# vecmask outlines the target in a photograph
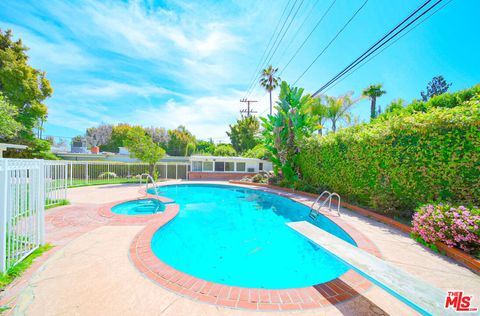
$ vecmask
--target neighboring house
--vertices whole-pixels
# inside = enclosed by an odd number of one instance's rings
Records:
[[[86,154],[90,152],[87,149],[86,143],[82,141],[73,141],[71,147],[71,153],[75,153]]]
[[[190,157],[176,156],[166,156],[159,161],[157,166],[160,178],[165,178],[199,180],[229,180],[240,179],[246,176],[251,176],[262,171],[273,171],[272,162],[254,158],[206,156],[195,155]],[[58,153],[57,156],[65,160],[84,161],[115,162],[123,162],[136,163],[140,162],[138,159],[129,157],[128,150],[121,147],[119,154],[107,153],[96,154],[78,153]]]
[[[241,179],[245,176],[249,176],[264,171],[273,171],[272,162],[255,158],[235,157],[202,156],[201,156],[190,156],[190,171],[187,177],[191,180],[203,179],[214,180],[216,179],[221,180]]]

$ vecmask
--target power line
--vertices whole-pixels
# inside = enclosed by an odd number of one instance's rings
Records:
[[[301,24],[297,29],[295,33],[291,36],[292,40],[287,43],[287,45],[284,50],[278,61],[280,62],[286,54],[288,50],[294,42],[294,40],[300,32],[303,27],[310,18],[313,13],[315,8],[320,0],[316,0],[313,4],[308,11],[306,16],[303,19],[302,17],[303,21]]]
[[[350,23],[364,7],[367,4],[368,0],[365,0],[363,3],[355,12],[336,34],[332,39],[316,57],[311,63],[304,71],[295,81],[293,85],[295,85],[305,74],[313,65],[323,54],[338,37]]]
[[[302,0],[300,3],[293,16],[279,41],[278,42],[276,47],[272,54],[265,65],[266,66],[268,66],[279,47],[290,27],[295,19],[295,18],[303,4],[304,0]]]
[[[453,1],[454,0],[450,0],[444,4],[436,10],[426,17],[419,22],[410,29],[381,50],[377,53],[369,58],[369,59],[365,61],[359,66],[345,76],[343,77],[332,85],[326,88],[325,91],[327,91],[335,86],[350,76],[361,68],[384,51],[397,42],[412,31],[417,27],[423,23],[428,19],[448,5],[449,3]]]
[[[421,13],[407,24],[397,31],[396,30],[409,20],[428,4],[432,0],[427,0],[425,3],[413,12],[406,18],[400,23],[391,30],[379,40],[360,56],[346,67],[314,93],[312,96],[316,95],[325,89],[336,81],[343,76],[352,69],[374,53],[397,36],[407,28],[431,10],[436,6],[444,0],[439,0],[431,6]],[[391,35],[394,31],[395,33]]]
[[[249,85],[248,89],[247,90],[247,97],[250,93],[250,91],[257,81],[258,73],[263,65],[264,65],[272,49],[275,45],[278,38],[290,16],[290,15],[298,0],[295,0],[295,1],[286,17],[278,33],[276,31],[272,34],[272,40],[274,36],[276,38],[275,39],[272,45],[268,51],[268,53],[261,58],[256,70],[254,73],[253,79]],[[285,12],[289,5],[290,1],[291,0],[289,0],[286,5],[284,11]],[[284,13],[282,13],[282,15],[278,22],[282,22],[281,21]],[[278,27],[279,23],[278,23],[276,30]],[[267,45],[267,49],[268,47],[270,45]],[[276,36],[275,35],[275,33],[277,33]]]
[[[275,47],[271,55],[269,54],[266,56],[270,56],[265,64],[263,66],[267,67],[278,49],[281,43],[289,29],[300,9],[304,1],[305,0],[301,0],[301,1],[290,21],[288,25],[283,32],[282,36],[278,42],[276,41],[274,42],[274,46],[271,48]],[[287,22],[289,19],[290,15],[298,0],[296,0],[289,13],[286,20]],[[248,94],[249,95],[254,91],[255,85],[253,85]],[[256,81],[260,78],[261,74],[259,72],[255,80]],[[283,28],[282,27],[279,34],[276,35],[278,35],[282,32]]]
[[[262,60],[263,60],[268,49],[277,31],[281,21],[291,0],[287,0],[285,6],[273,32],[269,40],[267,45],[266,45],[261,57],[256,67],[251,80],[250,81],[249,87],[250,87],[251,83],[255,80],[257,73],[259,70],[262,64]],[[248,92],[249,88],[247,89],[247,90]]]
[[[311,36],[324,19],[325,17],[333,6],[337,0],[333,0],[329,7],[327,9],[317,22],[315,26],[297,49],[293,55],[287,63],[282,69],[279,75],[280,76],[282,75],[285,70],[290,64],[293,60],[295,58]]]

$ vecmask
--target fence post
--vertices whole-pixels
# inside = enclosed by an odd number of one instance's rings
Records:
[[[66,201],[67,197],[68,180],[68,165],[65,161],[64,168],[64,198]]]
[[[38,230],[40,245],[45,245],[45,189],[44,191],[45,183],[45,160],[38,160],[39,171],[38,172],[38,195],[39,193],[37,216]]]
[[[72,162],[68,162],[66,163],[70,165],[70,187],[74,186],[73,185],[72,176],[73,178],[73,164]]]
[[[8,159],[0,159],[0,163],[1,165],[0,169],[2,172],[0,180],[0,186],[1,190],[0,195],[0,228],[2,233],[0,235],[0,272],[6,272],[6,259],[7,254],[6,251],[7,227],[6,228],[7,220],[7,209],[8,201],[7,203],[8,195],[8,172],[7,168],[8,166]]]
[[[85,174],[86,184],[88,184],[88,162],[85,162]]]

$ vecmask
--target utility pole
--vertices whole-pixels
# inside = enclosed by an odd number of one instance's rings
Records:
[[[240,102],[245,103],[247,103],[247,109],[244,109],[240,110],[240,113],[247,113],[247,117],[250,117],[250,114],[257,113],[257,111],[254,111],[252,107],[252,110],[250,107],[250,103],[259,102],[255,100],[248,100],[245,98],[244,98],[240,100]]]

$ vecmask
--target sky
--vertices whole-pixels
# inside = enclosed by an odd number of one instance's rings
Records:
[[[283,29],[288,29],[269,63],[279,68],[281,79],[293,84],[365,0],[316,0],[134,1],[79,1],[39,0],[31,1],[1,0],[0,5],[0,29],[13,29],[15,39],[20,37],[28,48],[31,65],[46,72],[55,93],[46,102],[49,112],[44,134],[59,137],[71,137],[84,133],[86,128],[105,123],[126,123],[168,128],[184,125],[200,139],[212,138],[217,142],[228,142],[226,131],[240,116],[240,110],[246,106],[238,101],[245,97],[259,102],[252,104],[258,116],[268,114],[269,96],[253,79],[261,59],[278,22],[283,23],[282,12],[292,12]],[[383,108],[392,100],[402,98],[408,101],[418,98],[433,76],[442,75],[451,83],[451,92],[479,84],[480,60],[479,20],[480,0],[443,0],[447,5],[362,67],[324,93],[337,96],[352,91],[356,98],[368,84],[382,83],[387,93],[377,101]],[[296,84],[309,93],[314,92],[421,4],[424,0],[369,0],[353,20]],[[369,121],[369,100],[361,100],[351,111],[361,121]],[[330,10],[298,54],[285,69],[287,63],[330,5]],[[252,80],[254,88],[248,93]],[[273,95],[277,100],[278,88]]]

